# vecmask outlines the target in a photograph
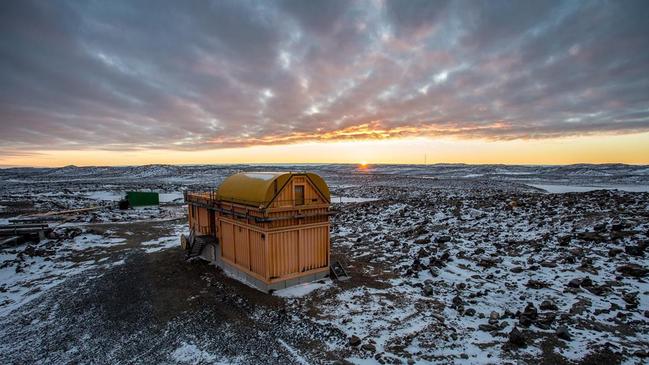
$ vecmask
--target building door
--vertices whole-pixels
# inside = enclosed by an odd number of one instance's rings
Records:
[[[295,205],[297,206],[304,205],[305,198],[304,191],[304,185],[295,185],[294,188],[294,197]]]

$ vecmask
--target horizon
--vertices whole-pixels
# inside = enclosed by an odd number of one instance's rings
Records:
[[[136,165],[76,165],[72,164],[60,166],[38,166],[0,165],[0,169],[22,168],[35,169],[91,168],[124,168],[133,167],[166,166],[192,167],[205,166],[235,166],[239,165],[248,166],[314,166],[339,165],[345,165],[362,167],[364,170],[373,166],[442,166],[446,165],[451,166],[495,166],[518,167],[558,167],[581,166],[619,166],[642,167],[649,166],[648,164],[606,163],[580,163],[558,164],[514,164],[492,163],[469,163],[455,162],[415,163],[340,163],[336,162],[300,163],[267,163],[261,162],[259,163],[211,163],[191,164],[156,163]]]
[[[649,21],[649,2],[548,1],[544,2],[384,1],[225,1],[196,3],[160,1],[153,8],[145,1],[98,3],[72,0],[52,2],[10,0],[0,3],[0,154],[0,166],[80,166],[296,163],[402,164],[443,163],[527,165],[554,165],[623,163],[633,165],[649,164]]]

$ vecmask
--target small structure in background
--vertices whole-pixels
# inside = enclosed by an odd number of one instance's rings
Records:
[[[146,206],[150,206],[159,205],[159,194],[156,192],[138,192],[130,191],[126,193],[126,198],[129,203],[130,208],[131,207]]]
[[[26,242],[38,242],[46,238],[46,236],[51,230],[47,223],[12,223],[14,224],[0,225],[0,247],[7,245],[14,245]]]
[[[136,207],[150,206],[154,206],[159,205],[159,192],[143,192],[127,191],[126,194],[126,198],[119,201],[118,205],[120,209],[126,209]]]
[[[189,192],[185,194],[188,210],[190,237],[181,237],[181,244],[188,252],[188,256],[199,256],[218,265],[234,277],[265,292],[323,278],[329,274],[330,254],[329,220],[330,212],[330,193],[327,185],[321,177],[312,173],[272,172],[238,173],[227,178],[215,192]]]

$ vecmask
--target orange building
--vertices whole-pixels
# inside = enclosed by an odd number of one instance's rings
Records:
[[[329,274],[330,256],[329,222],[330,210],[330,193],[327,185],[321,177],[312,173],[272,172],[252,172],[236,174],[227,178],[215,192],[200,193],[189,192],[184,195],[188,206],[189,227],[195,237],[208,236],[216,239],[196,249],[197,243],[186,244],[186,248],[221,267],[231,275],[246,283],[266,292],[322,278]]]

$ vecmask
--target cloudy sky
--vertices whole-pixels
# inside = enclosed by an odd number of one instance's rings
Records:
[[[292,153],[295,162],[351,161],[355,159],[402,161],[379,156],[417,146],[416,156],[428,153],[431,161],[452,160],[474,162],[452,152],[474,147],[476,151],[504,151],[525,146],[537,149],[559,143],[564,146],[585,146],[575,158],[589,160],[588,150],[604,145],[609,161],[649,162],[649,129],[649,1],[379,1],[296,0],[284,1],[42,1],[0,0],[0,164],[33,164],[89,162],[83,156],[131,162],[226,162],[238,155],[255,162],[272,162],[276,156]],[[403,154],[403,162],[417,162],[419,157]],[[622,145],[626,154],[647,156],[633,160],[623,156]],[[533,153],[565,153],[556,150]],[[187,156],[182,161],[168,156]]]

